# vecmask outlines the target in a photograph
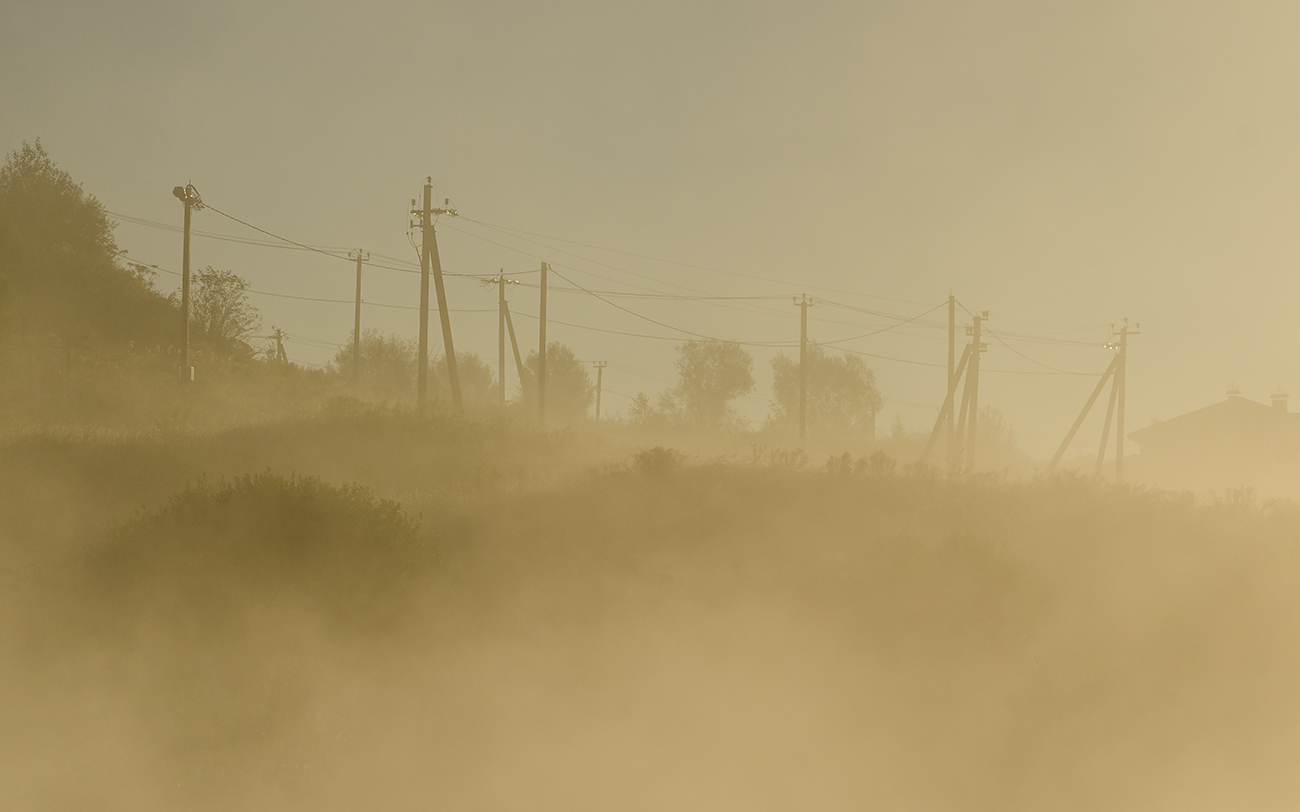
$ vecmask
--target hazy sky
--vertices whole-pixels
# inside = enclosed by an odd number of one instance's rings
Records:
[[[804,290],[823,301],[809,334],[828,342],[892,323],[842,306],[912,317],[953,293],[971,310],[990,310],[992,331],[1103,342],[1111,322],[1128,317],[1143,324],[1130,358],[1129,429],[1217,401],[1232,383],[1263,402],[1278,384],[1300,396],[1300,325],[1295,317],[1300,212],[1300,4],[1179,2],[597,3],[76,2],[7,0],[0,4],[0,151],[39,137],[53,158],[114,212],[179,224],[172,187],[190,181],[217,208],[304,243],[361,247],[410,260],[405,211],[427,174],[464,215],[438,230],[445,269],[465,273],[533,271],[540,255],[577,283],[602,290],[704,291],[725,296],[787,295],[765,302],[615,301],[641,314],[699,333],[754,342],[798,341],[798,312],[787,296]],[[327,257],[195,238],[194,264],[234,268],[260,290],[320,298],[351,298],[352,269]],[[980,399],[1005,411],[1030,450],[1051,451],[1094,384],[1084,377],[986,373]],[[606,359],[607,408],[618,411],[638,389],[656,393],[672,376],[673,343],[553,325],[549,333],[587,359]],[[256,296],[266,322],[289,331],[293,359],[325,363],[351,330],[351,306]],[[920,429],[944,394],[942,369],[869,358],[888,403],[882,428],[897,414]],[[553,320],[659,336],[677,335],[582,294],[552,294]],[[944,331],[911,325],[846,345],[867,353],[944,364]],[[1016,351],[1053,368],[1100,373],[1110,359],[1106,349],[1005,338]],[[179,269],[179,236],[123,222],[117,238],[139,260]],[[494,313],[454,313],[458,349],[496,360]],[[418,276],[375,269],[366,275],[367,300],[415,305]],[[448,284],[453,309],[493,309],[495,294],[460,278]],[[414,336],[414,312],[368,306],[365,325]],[[525,347],[535,347],[536,290],[511,293]],[[1048,371],[991,339],[985,370]],[[770,348],[753,348],[759,385],[744,410],[758,417],[770,390]],[[782,281],[769,282],[560,243],[553,237]],[[196,229],[257,237],[211,212],[200,212]],[[545,235],[543,248],[464,218]]]

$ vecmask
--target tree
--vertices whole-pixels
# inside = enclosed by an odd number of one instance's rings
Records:
[[[859,357],[846,354],[840,357],[831,356],[818,344],[810,344],[807,351],[807,424],[809,428],[829,432],[874,435],[876,416],[883,404],[875,384],[874,372]],[[775,424],[788,427],[797,426],[799,417],[799,361],[779,354],[772,360],[774,409],[771,421]]]
[[[463,406],[472,407],[490,406],[498,402],[498,392],[495,377],[490,366],[476,354],[471,352],[457,352],[456,357],[458,374],[461,386]],[[452,402],[450,379],[445,355],[441,354],[431,362],[429,381],[431,399],[449,404]]]
[[[195,275],[191,304],[191,321],[205,339],[225,349],[247,349],[246,338],[261,325],[261,318],[256,308],[249,303],[247,295],[250,284],[232,271],[208,266]]]
[[[30,332],[51,332],[69,338],[78,336],[165,347],[178,332],[175,305],[153,288],[149,276],[123,268],[112,233],[113,227],[103,206],[67,173],[57,168],[38,140],[8,155],[0,173],[0,302],[5,326]]]
[[[385,335],[376,330],[364,330],[361,337],[361,361],[360,380],[362,385],[383,397],[409,397],[414,393],[415,375],[418,365],[415,340],[394,335]],[[335,354],[333,365],[336,370],[348,376],[353,375],[354,344],[351,339],[348,344]]]
[[[546,364],[547,386],[546,393],[547,417],[559,423],[570,423],[583,419],[594,402],[594,390],[587,367],[568,347],[558,342],[553,342],[548,345]],[[522,402],[536,408],[537,398],[538,354],[534,351],[525,358],[524,365],[527,374],[523,376],[524,383]]]
[[[752,375],[753,358],[738,344],[713,340],[694,340],[678,346],[678,357],[675,363],[678,373],[678,383],[669,394],[673,402],[686,420],[697,428],[715,430],[739,419],[730,408],[730,401],[753,390],[754,383]]]

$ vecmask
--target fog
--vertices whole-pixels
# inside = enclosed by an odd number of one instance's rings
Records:
[[[1290,316],[1296,243],[1296,11],[1288,5],[946,3],[664,6],[221,3],[198,5],[8,1],[0,13],[0,559],[0,808],[43,810],[660,809],[1148,810],[1294,809],[1300,664],[1300,417],[1290,397],[1300,338]]]

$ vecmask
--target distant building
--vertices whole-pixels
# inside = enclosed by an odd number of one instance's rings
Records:
[[[1293,492],[1300,481],[1300,415],[1288,412],[1286,393],[1274,393],[1271,406],[1247,399],[1232,389],[1224,401],[1129,433],[1127,437],[1140,445],[1140,455],[1133,460],[1134,475],[1139,479],[1167,487],[1218,488],[1249,486],[1266,493]]]

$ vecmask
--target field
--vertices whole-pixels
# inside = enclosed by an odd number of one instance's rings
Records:
[[[1290,503],[1256,503],[1246,494],[1216,500],[1105,484],[1077,477],[947,476],[935,470],[866,459],[820,465],[791,454],[694,456],[587,429],[546,432],[501,418],[468,419],[338,404],[315,414],[223,429],[99,433],[46,430],[11,436],[0,450],[0,689],[19,700],[0,706],[0,779],[8,808],[136,810],[571,809],[1284,809],[1300,796],[1290,757],[1298,746],[1297,511]]]

